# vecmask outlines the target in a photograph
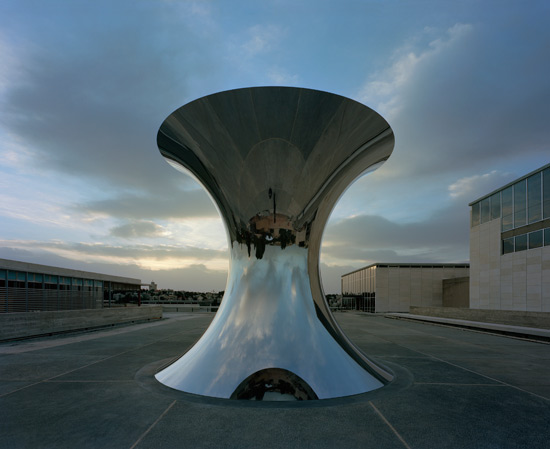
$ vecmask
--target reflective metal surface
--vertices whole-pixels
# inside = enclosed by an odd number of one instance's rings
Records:
[[[156,140],[162,155],[174,166],[192,174],[209,192],[223,219],[228,233],[231,255],[228,283],[222,304],[212,323],[199,342],[180,359],[156,375],[159,381],[173,388],[192,393],[223,398],[236,397],[238,391],[246,390],[245,378],[268,379],[270,372],[276,373],[279,389],[266,382],[269,394],[275,389],[293,391],[296,398],[303,394],[321,399],[357,394],[381,387],[392,376],[364,356],[344,335],[335,321],[324,298],[319,276],[319,255],[323,229],[338,198],[358,176],[381,165],[390,156],[394,143],[393,131],[382,117],[362,104],[330,93],[298,88],[262,87],[233,90],[211,95],[191,102],[172,113],[161,126]]]

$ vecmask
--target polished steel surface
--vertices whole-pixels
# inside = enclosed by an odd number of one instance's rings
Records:
[[[172,113],[161,126],[156,140],[162,155],[174,166],[192,174],[208,191],[222,216],[228,233],[231,255],[228,283],[222,304],[210,327],[196,345],[177,361],[157,374],[157,379],[168,386],[192,393],[229,399],[246,378],[262,370],[273,369],[291,373],[306,382],[319,399],[357,394],[381,387],[392,375],[373,363],[346,338],[335,321],[324,298],[319,276],[319,254],[323,230],[337,200],[357,177],[380,166],[392,153],[394,142],[393,132],[387,122],[378,114],[364,105],[337,95],[308,89],[279,87],[257,87],[222,92],[195,100]]]

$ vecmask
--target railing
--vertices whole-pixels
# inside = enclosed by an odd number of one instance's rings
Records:
[[[75,290],[39,289],[33,288],[11,287],[0,287],[0,313],[28,312],[37,311],[50,311],[84,309],[92,309],[102,306],[103,292]]]

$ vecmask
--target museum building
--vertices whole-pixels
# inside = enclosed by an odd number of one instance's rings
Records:
[[[542,312],[550,312],[550,163],[470,203],[471,209],[470,244],[470,308],[477,309],[510,310]]]
[[[130,291],[141,290],[141,280],[129,278],[29,263],[4,259],[0,259],[0,313],[86,309],[99,308],[103,307],[104,301],[108,304],[113,292],[118,291]]]
[[[426,307],[441,307],[445,306],[460,307],[468,307],[468,284],[469,264],[431,264],[377,263],[343,275],[341,279],[341,286],[343,306],[358,310],[369,312],[409,312],[411,306]]]

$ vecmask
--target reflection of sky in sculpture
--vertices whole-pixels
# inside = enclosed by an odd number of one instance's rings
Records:
[[[267,247],[263,259],[248,258],[246,247],[235,245],[232,250],[231,273],[223,303],[214,320],[199,342],[182,358],[157,375],[158,380],[174,388],[197,394],[226,398],[230,396],[244,378],[262,369],[275,367],[289,370],[304,379],[313,389],[320,399],[357,394],[380,387],[382,383],[375,379],[355,362],[335,341],[317,318],[310,290],[307,269],[307,250],[293,245],[283,251],[277,247]]]

